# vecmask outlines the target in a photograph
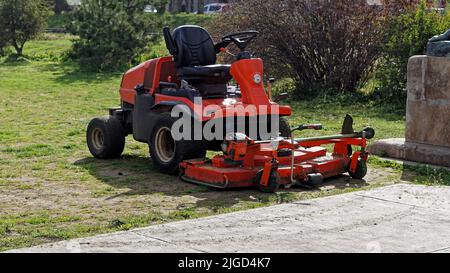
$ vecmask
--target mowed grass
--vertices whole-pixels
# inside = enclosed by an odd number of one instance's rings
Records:
[[[187,219],[293,201],[354,191],[402,181],[402,173],[391,167],[374,164],[377,169],[372,172],[370,182],[355,181],[345,177],[334,180],[317,190],[309,191],[294,189],[271,195],[263,194],[251,189],[227,191],[214,191],[207,188],[181,182],[175,177],[163,175],[155,171],[148,157],[148,147],[129,138],[122,159],[103,161],[93,159],[87,149],[85,141],[85,129],[91,118],[107,114],[108,108],[119,104],[118,90],[121,79],[120,73],[101,74],[81,71],[75,63],[57,61],[44,58],[32,58],[30,62],[5,62],[0,64],[0,251],[51,242],[178,220]],[[404,119],[402,114],[397,114],[363,104],[343,107],[331,102],[291,102],[295,113],[291,120],[293,124],[321,122],[325,125],[325,133],[338,133],[345,114],[350,113],[354,115],[357,129],[369,124],[378,130],[377,138],[400,137],[404,134]],[[64,35],[47,40],[32,41],[24,51],[28,56],[51,55],[58,57],[70,48],[70,39]],[[311,135],[311,131],[302,135]]]

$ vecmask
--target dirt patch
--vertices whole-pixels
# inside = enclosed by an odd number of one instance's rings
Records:
[[[98,178],[101,182],[94,184],[75,181],[49,181],[25,177],[9,180],[7,185],[0,188],[0,202],[3,208],[2,215],[13,214],[39,209],[71,215],[77,215],[80,211],[84,211],[87,217],[95,217],[99,213],[112,216],[118,214],[141,214],[149,210],[155,210],[163,214],[182,209],[190,208],[212,210],[219,208],[230,208],[242,202],[270,202],[271,197],[276,202],[275,195],[262,194],[253,189],[221,191],[211,190],[203,187],[182,182],[178,178],[154,173],[148,176],[139,173],[135,173],[125,168],[115,168],[107,167],[98,170]],[[389,181],[389,177],[395,174],[393,171],[380,169],[370,169],[365,180],[355,180],[347,176],[343,176],[328,180],[318,189],[313,191],[296,188],[280,191],[279,194],[310,195],[318,195],[330,192],[367,188],[372,186],[392,184],[398,182],[397,177]],[[91,214],[86,214],[88,210]]]

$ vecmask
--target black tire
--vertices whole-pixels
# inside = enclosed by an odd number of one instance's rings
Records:
[[[357,179],[363,179],[367,174],[367,165],[365,161],[361,159],[358,159],[357,167],[355,172],[351,172],[349,169],[349,174],[352,178]]]
[[[280,185],[280,177],[278,173],[279,172],[273,171],[271,172],[269,180],[269,184],[267,186],[263,186],[260,182],[263,174],[263,170],[261,170],[256,176],[254,181],[255,185],[258,189],[260,191],[264,193],[274,193],[279,189]]]
[[[200,158],[206,156],[206,151],[198,145],[198,141],[193,141],[185,140],[175,141],[172,136],[171,129],[176,120],[170,116],[170,113],[163,113],[157,121],[150,137],[149,145],[150,153],[154,166],[162,173],[173,175],[178,174],[180,163],[185,160]]]
[[[285,117],[280,117],[279,128],[281,138],[282,137],[289,138],[293,137],[292,136],[291,128],[288,121]]]
[[[120,121],[116,118],[112,116],[102,117],[93,119],[89,124],[87,130],[87,144],[90,151],[93,156],[99,159],[112,159],[120,157],[124,150],[125,144],[125,131]]]

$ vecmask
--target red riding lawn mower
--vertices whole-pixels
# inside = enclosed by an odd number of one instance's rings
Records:
[[[367,173],[366,140],[373,138],[375,133],[371,127],[359,132],[353,132],[353,118],[347,115],[341,135],[296,139],[291,136],[294,131],[308,129],[321,130],[322,124],[304,125],[291,129],[286,119],[291,113],[291,108],[277,103],[284,95],[272,99],[270,88],[271,80],[267,80],[265,89],[263,63],[246,50],[249,43],[257,37],[258,31],[248,31],[227,35],[216,45],[207,31],[199,26],[182,26],[171,32],[167,27],[163,32],[167,47],[172,56],[150,60],[126,72],[122,80],[120,91],[121,107],[111,109],[108,117],[93,119],[87,128],[87,141],[90,152],[97,158],[108,159],[119,157],[123,153],[126,136],[131,135],[139,142],[148,143],[153,164],[160,171],[167,174],[179,174],[184,181],[221,189],[254,186],[265,192],[274,192],[281,187],[299,186],[312,187],[322,183],[324,179],[348,172],[353,178],[362,179]],[[219,53],[225,53],[235,56],[235,61],[230,65],[215,64]],[[193,136],[209,126],[213,121],[215,138]],[[177,135],[174,128],[185,115],[193,122],[183,124]],[[207,151],[221,151],[224,153],[211,159],[205,158]],[[233,43],[240,51],[235,55],[225,49]],[[329,154],[323,145],[334,144],[333,152]],[[353,152],[352,145],[361,147],[360,151]],[[270,134],[261,134],[264,127]]]

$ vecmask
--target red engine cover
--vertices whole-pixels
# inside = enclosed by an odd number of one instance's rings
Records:
[[[158,84],[162,81],[167,82],[177,82],[177,75],[175,66],[172,57],[164,57],[151,60],[141,64],[131,69],[124,74],[121,85],[120,92],[121,97],[122,101],[132,104],[134,104],[135,96],[135,91],[134,89],[137,85],[142,84],[153,93]],[[156,85],[153,83],[157,83]]]

